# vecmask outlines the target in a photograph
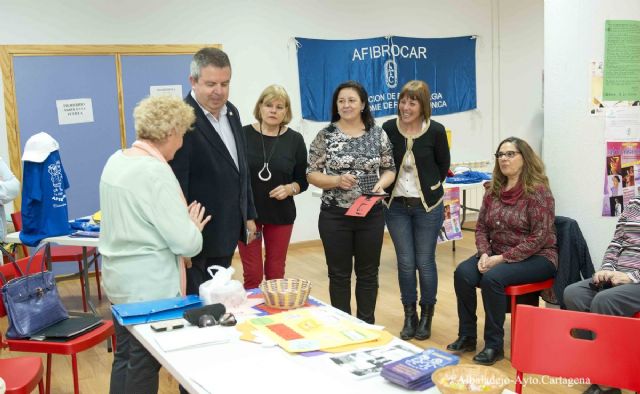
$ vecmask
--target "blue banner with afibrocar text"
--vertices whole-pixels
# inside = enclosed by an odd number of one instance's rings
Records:
[[[369,96],[368,100],[374,117],[379,117],[396,114],[399,94],[404,84],[412,80],[422,80],[428,83],[431,91],[432,115],[443,115],[475,109],[477,105],[476,93],[475,36],[429,39],[391,36],[368,39],[346,40],[331,40],[296,38],[298,43],[297,56],[303,119],[326,122],[331,118],[332,94],[340,83],[350,80],[356,80],[364,86]]]

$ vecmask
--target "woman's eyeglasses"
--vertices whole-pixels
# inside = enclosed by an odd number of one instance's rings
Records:
[[[520,154],[520,152],[516,151],[507,151],[505,152],[499,152],[495,154],[496,159],[500,159],[504,157],[505,157],[508,159],[512,159],[518,154]]]

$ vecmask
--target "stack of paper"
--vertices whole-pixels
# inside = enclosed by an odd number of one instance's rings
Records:
[[[252,318],[247,321],[252,330],[262,333],[288,352],[296,353],[323,350],[344,346],[374,341],[381,336],[380,331],[364,327],[343,316],[331,307],[311,307],[291,310],[273,315]]]
[[[163,351],[168,352],[191,347],[204,345],[224,343],[228,342],[232,337],[237,336],[234,329],[229,327],[213,326],[204,328],[192,327],[187,327],[183,329],[154,333],[154,338]]]
[[[416,354],[418,352],[404,344],[395,345],[380,347],[372,349],[368,349],[329,357],[333,362],[344,370],[349,372],[351,376],[358,378],[357,379],[375,376],[379,376],[384,365]]]
[[[435,385],[431,379],[432,373],[442,367],[459,364],[459,357],[433,348],[428,348],[424,352],[384,365],[382,369],[381,375],[392,382],[412,390],[424,390]]]

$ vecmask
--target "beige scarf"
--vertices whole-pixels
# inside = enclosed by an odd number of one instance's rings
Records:
[[[152,145],[144,141],[138,140],[133,142],[132,147],[141,150],[151,156],[155,158],[169,166],[167,161],[158,149]],[[178,256],[178,265],[180,277],[180,292],[182,296],[186,295],[186,272],[184,259],[182,256]],[[181,189],[180,189],[180,195],[186,206],[187,202]]]

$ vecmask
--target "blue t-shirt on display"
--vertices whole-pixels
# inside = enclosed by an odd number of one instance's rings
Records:
[[[61,162],[59,151],[52,151],[43,163],[24,161],[22,197],[22,217],[23,227],[20,233],[20,239],[25,245],[36,246],[42,239],[53,236],[68,235],[71,231],[68,221],[68,214],[67,197],[65,191],[69,186],[67,177]]]

